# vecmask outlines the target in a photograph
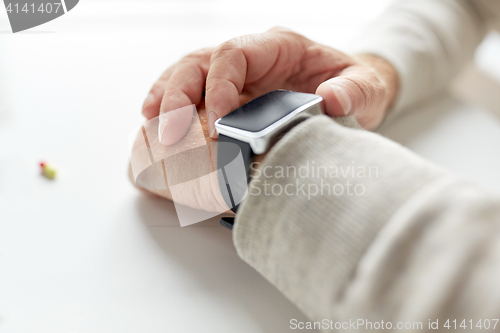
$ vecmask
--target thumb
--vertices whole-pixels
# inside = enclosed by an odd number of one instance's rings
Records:
[[[360,69],[352,69],[347,73],[330,79],[317,86],[316,94],[322,96],[324,101],[325,113],[332,117],[355,116],[361,126],[368,129],[372,129],[378,126],[382,120],[386,109],[389,103],[387,96],[387,86],[376,74],[368,70]]]

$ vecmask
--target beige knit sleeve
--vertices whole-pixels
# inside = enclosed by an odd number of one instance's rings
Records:
[[[392,113],[396,113],[402,110],[420,103],[446,88],[452,78],[457,75],[466,63],[472,60],[475,49],[483,39],[486,32],[488,21],[500,21],[500,2],[495,0],[398,0],[366,31],[364,36],[354,45],[354,52],[375,54],[384,58],[393,64],[399,75],[399,92]]]
[[[428,320],[462,319],[497,319],[500,314],[500,288],[496,285],[500,278],[500,201],[471,186],[459,182],[445,172],[423,160],[403,147],[374,133],[340,126],[326,116],[317,116],[298,125],[275,145],[255,174],[248,195],[238,212],[234,230],[234,243],[239,255],[274,285],[322,329],[327,329],[324,325],[361,320],[375,322],[422,322],[422,331],[427,331]],[[362,326],[355,328],[361,332],[368,331]],[[350,325],[346,332],[355,332]]]

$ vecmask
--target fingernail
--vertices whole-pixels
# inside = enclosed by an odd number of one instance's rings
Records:
[[[162,144],[166,144],[165,129],[166,126],[169,120],[169,113],[166,113],[159,116],[158,135],[158,137],[160,141]]]
[[[190,128],[193,118],[193,114],[196,110],[194,106],[192,105],[163,113],[159,116],[158,131],[158,139],[160,143],[167,146],[172,145],[176,143],[184,137],[188,132]]]
[[[352,106],[352,102],[350,97],[346,90],[342,87],[338,85],[334,84],[330,85],[330,86],[340,105],[343,111],[344,115],[348,115],[351,110]]]
[[[207,118],[208,122],[209,132],[210,137],[215,138],[215,126],[214,124],[215,122],[218,118],[217,114],[213,111],[210,111]]]
[[[144,101],[143,106],[142,108],[144,109],[151,105],[154,101],[154,97],[150,92]]]

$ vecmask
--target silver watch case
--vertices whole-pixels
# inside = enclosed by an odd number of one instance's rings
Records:
[[[317,95],[317,98],[298,107],[282,118],[258,132],[252,132],[225,125],[219,123],[220,119],[215,122],[215,128],[218,134],[218,135],[222,134],[240,141],[248,143],[253,151],[256,155],[262,154],[269,150],[270,147],[280,136],[305,118],[314,115],[318,115],[322,113],[322,97]]]

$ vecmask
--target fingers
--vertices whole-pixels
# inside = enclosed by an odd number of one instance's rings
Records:
[[[210,137],[215,137],[215,131],[214,122],[219,118],[228,113],[239,106],[239,95],[243,88],[246,79],[247,65],[248,67],[246,56],[243,50],[234,39],[221,45],[214,52],[211,62],[210,71],[207,78],[206,97],[205,103],[207,110],[207,117],[209,133]]]
[[[192,117],[192,109],[188,107],[193,104],[198,105],[201,100],[210,63],[210,59],[213,49],[208,48],[193,53],[185,57],[175,65],[168,69],[153,86],[144,103],[143,110],[143,114],[148,120],[160,115],[159,122],[159,137],[160,142],[166,145],[172,145],[182,138],[187,133]]]
[[[196,105],[200,103],[204,89],[207,74],[210,63],[210,57],[212,53],[212,49],[205,49],[189,55],[183,58],[178,64],[167,82],[160,107],[159,130],[159,138],[161,143],[167,145],[172,145],[181,139],[188,131],[192,118],[192,110],[189,106],[193,104]]]
[[[325,110],[328,115],[335,117],[350,115],[355,116],[361,126],[367,129],[373,129],[380,125],[387,111],[393,102],[396,96],[398,88],[398,74],[394,67],[386,60],[374,55],[367,54],[355,56],[355,64],[354,64],[341,71],[337,76],[324,82],[318,86],[316,93],[323,97],[325,106]]]
[[[277,62],[281,56],[282,40],[278,36],[278,32],[245,36],[233,39],[220,45],[214,52],[212,56],[210,68],[207,78],[206,87],[206,98],[205,103],[207,111],[207,116],[209,133],[212,138],[216,137],[214,122],[219,118],[227,114],[239,106],[239,96],[243,89],[245,84],[254,82],[262,78],[271,71],[279,71],[282,64]],[[263,87],[267,86],[265,80],[259,84]],[[280,77],[280,75],[273,73],[272,78]]]
[[[349,115],[355,116],[361,126],[368,129],[372,129],[379,125],[385,113],[388,103],[387,85],[377,74],[368,68],[360,66],[353,66],[345,70],[338,76],[323,82],[317,89],[315,93],[323,97],[326,114],[332,117],[348,116]]]
[[[165,88],[166,83],[170,77],[172,73],[174,68],[172,67],[167,69],[155,83],[151,89],[143,103],[142,112],[143,116],[148,120],[158,116],[159,112],[160,105],[162,100]]]

